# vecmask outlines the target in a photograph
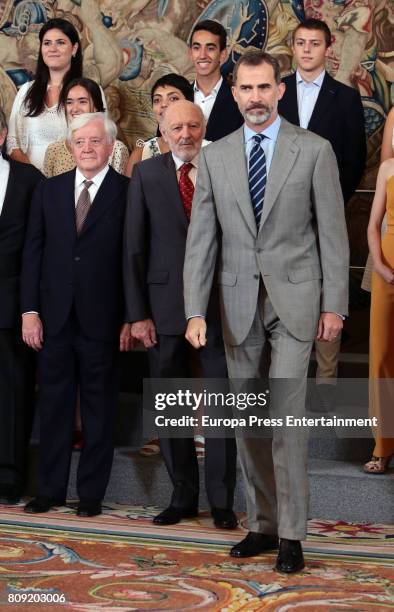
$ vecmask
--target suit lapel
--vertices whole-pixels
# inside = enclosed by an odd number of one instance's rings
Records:
[[[299,153],[299,148],[295,143],[296,133],[292,125],[282,118],[274,153],[271,163],[267,181],[263,207],[259,231],[260,231],[269,214],[282,187],[285,183]]]
[[[167,153],[159,157],[160,161],[162,162],[165,169],[165,174],[166,178],[165,183],[165,190],[169,197],[168,199],[173,203],[174,213],[186,231],[188,230],[188,222],[181,197],[177,177],[175,164],[171,153]]]
[[[75,221],[75,169],[56,177],[56,185],[59,185],[60,181],[63,183],[59,189],[59,193],[56,200],[53,204],[59,216],[59,222],[62,223],[62,229],[69,234],[74,241],[77,237]],[[64,218],[60,221],[61,215]]]
[[[245,152],[244,135],[244,131],[243,126],[228,136],[227,141],[229,145],[223,155],[223,160],[228,176],[229,182],[231,185],[240,209],[247,225],[254,236],[257,237],[257,228],[250,197],[247,165]]]
[[[298,108],[297,89],[296,82],[296,74],[294,73],[286,79],[285,83],[286,85],[286,90],[281,102],[280,103],[280,111],[286,118],[289,122],[295,125],[300,125],[299,115]]]
[[[226,107],[227,93],[227,85],[223,77],[223,81],[217,95],[213,106],[207,122],[206,130],[207,134],[211,129],[213,125],[214,126],[218,123],[216,122],[220,122],[224,119],[219,115],[223,115],[223,111]]]
[[[110,208],[113,201],[117,196],[120,188],[114,187],[112,179],[115,171],[110,167],[97,192],[82,228],[79,236],[81,236]]]
[[[14,166],[11,160],[7,160],[10,166],[8,182],[7,184],[2,210],[0,216],[0,226],[4,223],[8,215],[15,206],[17,203],[19,194],[20,194],[23,187],[17,179]]]
[[[337,85],[334,79],[326,72],[321,88],[308,125],[308,129],[312,131],[316,131],[322,118],[326,112],[334,102],[337,89]]]

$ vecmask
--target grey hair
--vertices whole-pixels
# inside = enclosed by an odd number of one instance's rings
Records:
[[[90,122],[98,120],[102,121],[107,137],[108,142],[111,143],[115,141],[117,133],[117,126],[109,117],[105,112],[96,112],[92,113],[84,113],[75,117],[70,123],[68,127],[67,134],[67,139],[70,143],[74,132],[86,126]]]
[[[7,123],[6,116],[2,108],[0,106],[0,130],[7,129]]]

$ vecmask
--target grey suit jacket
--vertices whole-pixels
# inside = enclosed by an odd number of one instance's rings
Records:
[[[276,313],[292,335],[301,340],[309,341],[315,337],[319,315],[323,312],[334,312],[346,315],[348,307],[348,277],[349,253],[342,195],[335,156],[329,142],[282,119],[268,178],[260,227],[257,231],[249,193],[243,127],[201,151],[191,224],[188,235],[184,272],[185,305],[187,317],[205,313],[217,257],[219,266],[218,278],[224,339],[227,344],[238,345],[246,338],[255,316],[261,276]]]

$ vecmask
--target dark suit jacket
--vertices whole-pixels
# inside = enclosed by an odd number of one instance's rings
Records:
[[[309,130],[328,140],[331,144],[337,159],[342,190],[345,203],[349,200],[358,186],[364,170],[366,158],[366,140],[363,108],[360,95],[357,91],[335,80],[326,72],[308,127]],[[299,125],[296,78],[296,73],[282,79],[286,86],[286,91],[278,106],[279,114],[295,125]]]
[[[10,172],[4,201],[0,219],[0,329],[12,329],[20,320],[19,288],[22,254],[30,205],[34,189],[38,182],[44,178],[34,166],[6,159],[10,164]]]
[[[185,333],[186,325],[183,292],[183,269],[188,223],[180,195],[175,166],[171,152],[140,162],[134,167],[129,189],[124,238],[125,247],[124,280],[126,300],[127,320],[131,322],[152,318],[159,334],[176,335]],[[207,318],[219,320],[219,308],[213,304],[212,298]]]
[[[244,121],[242,116],[234,99],[230,87],[224,78],[218,93],[207,123],[205,138],[210,141],[215,141],[231,133],[240,127]]]
[[[74,305],[78,320],[85,335],[95,340],[112,341],[117,337],[124,314],[122,282],[122,237],[128,180],[110,167],[96,195],[81,232],[77,237],[75,225],[75,170],[49,179],[38,186],[33,198],[24,251],[21,284],[21,312],[38,311],[43,321],[44,332],[54,335],[59,332],[66,322]]]

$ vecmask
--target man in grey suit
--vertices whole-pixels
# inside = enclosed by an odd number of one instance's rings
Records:
[[[282,399],[281,412],[302,417],[304,410],[308,363],[314,337],[331,342],[341,330],[348,305],[348,243],[337,163],[329,142],[280,118],[276,107],[285,90],[277,61],[265,52],[253,51],[242,55],[235,68],[233,94],[245,121],[245,126],[202,151],[186,251],[184,274],[186,316],[189,320],[186,337],[195,348],[206,344],[205,314],[217,259],[222,322],[229,376],[233,378],[259,378],[261,358],[267,344],[271,349],[269,377],[292,379],[291,392]],[[273,439],[236,438],[245,482],[249,532],[244,540],[231,549],[233,557],[249,557],[276,547],[280,538],[276,570],[288,573],[304,568],[301,540],[305,539],[308,501],[307,472],[307,438],[302,432],[274,429]]]

